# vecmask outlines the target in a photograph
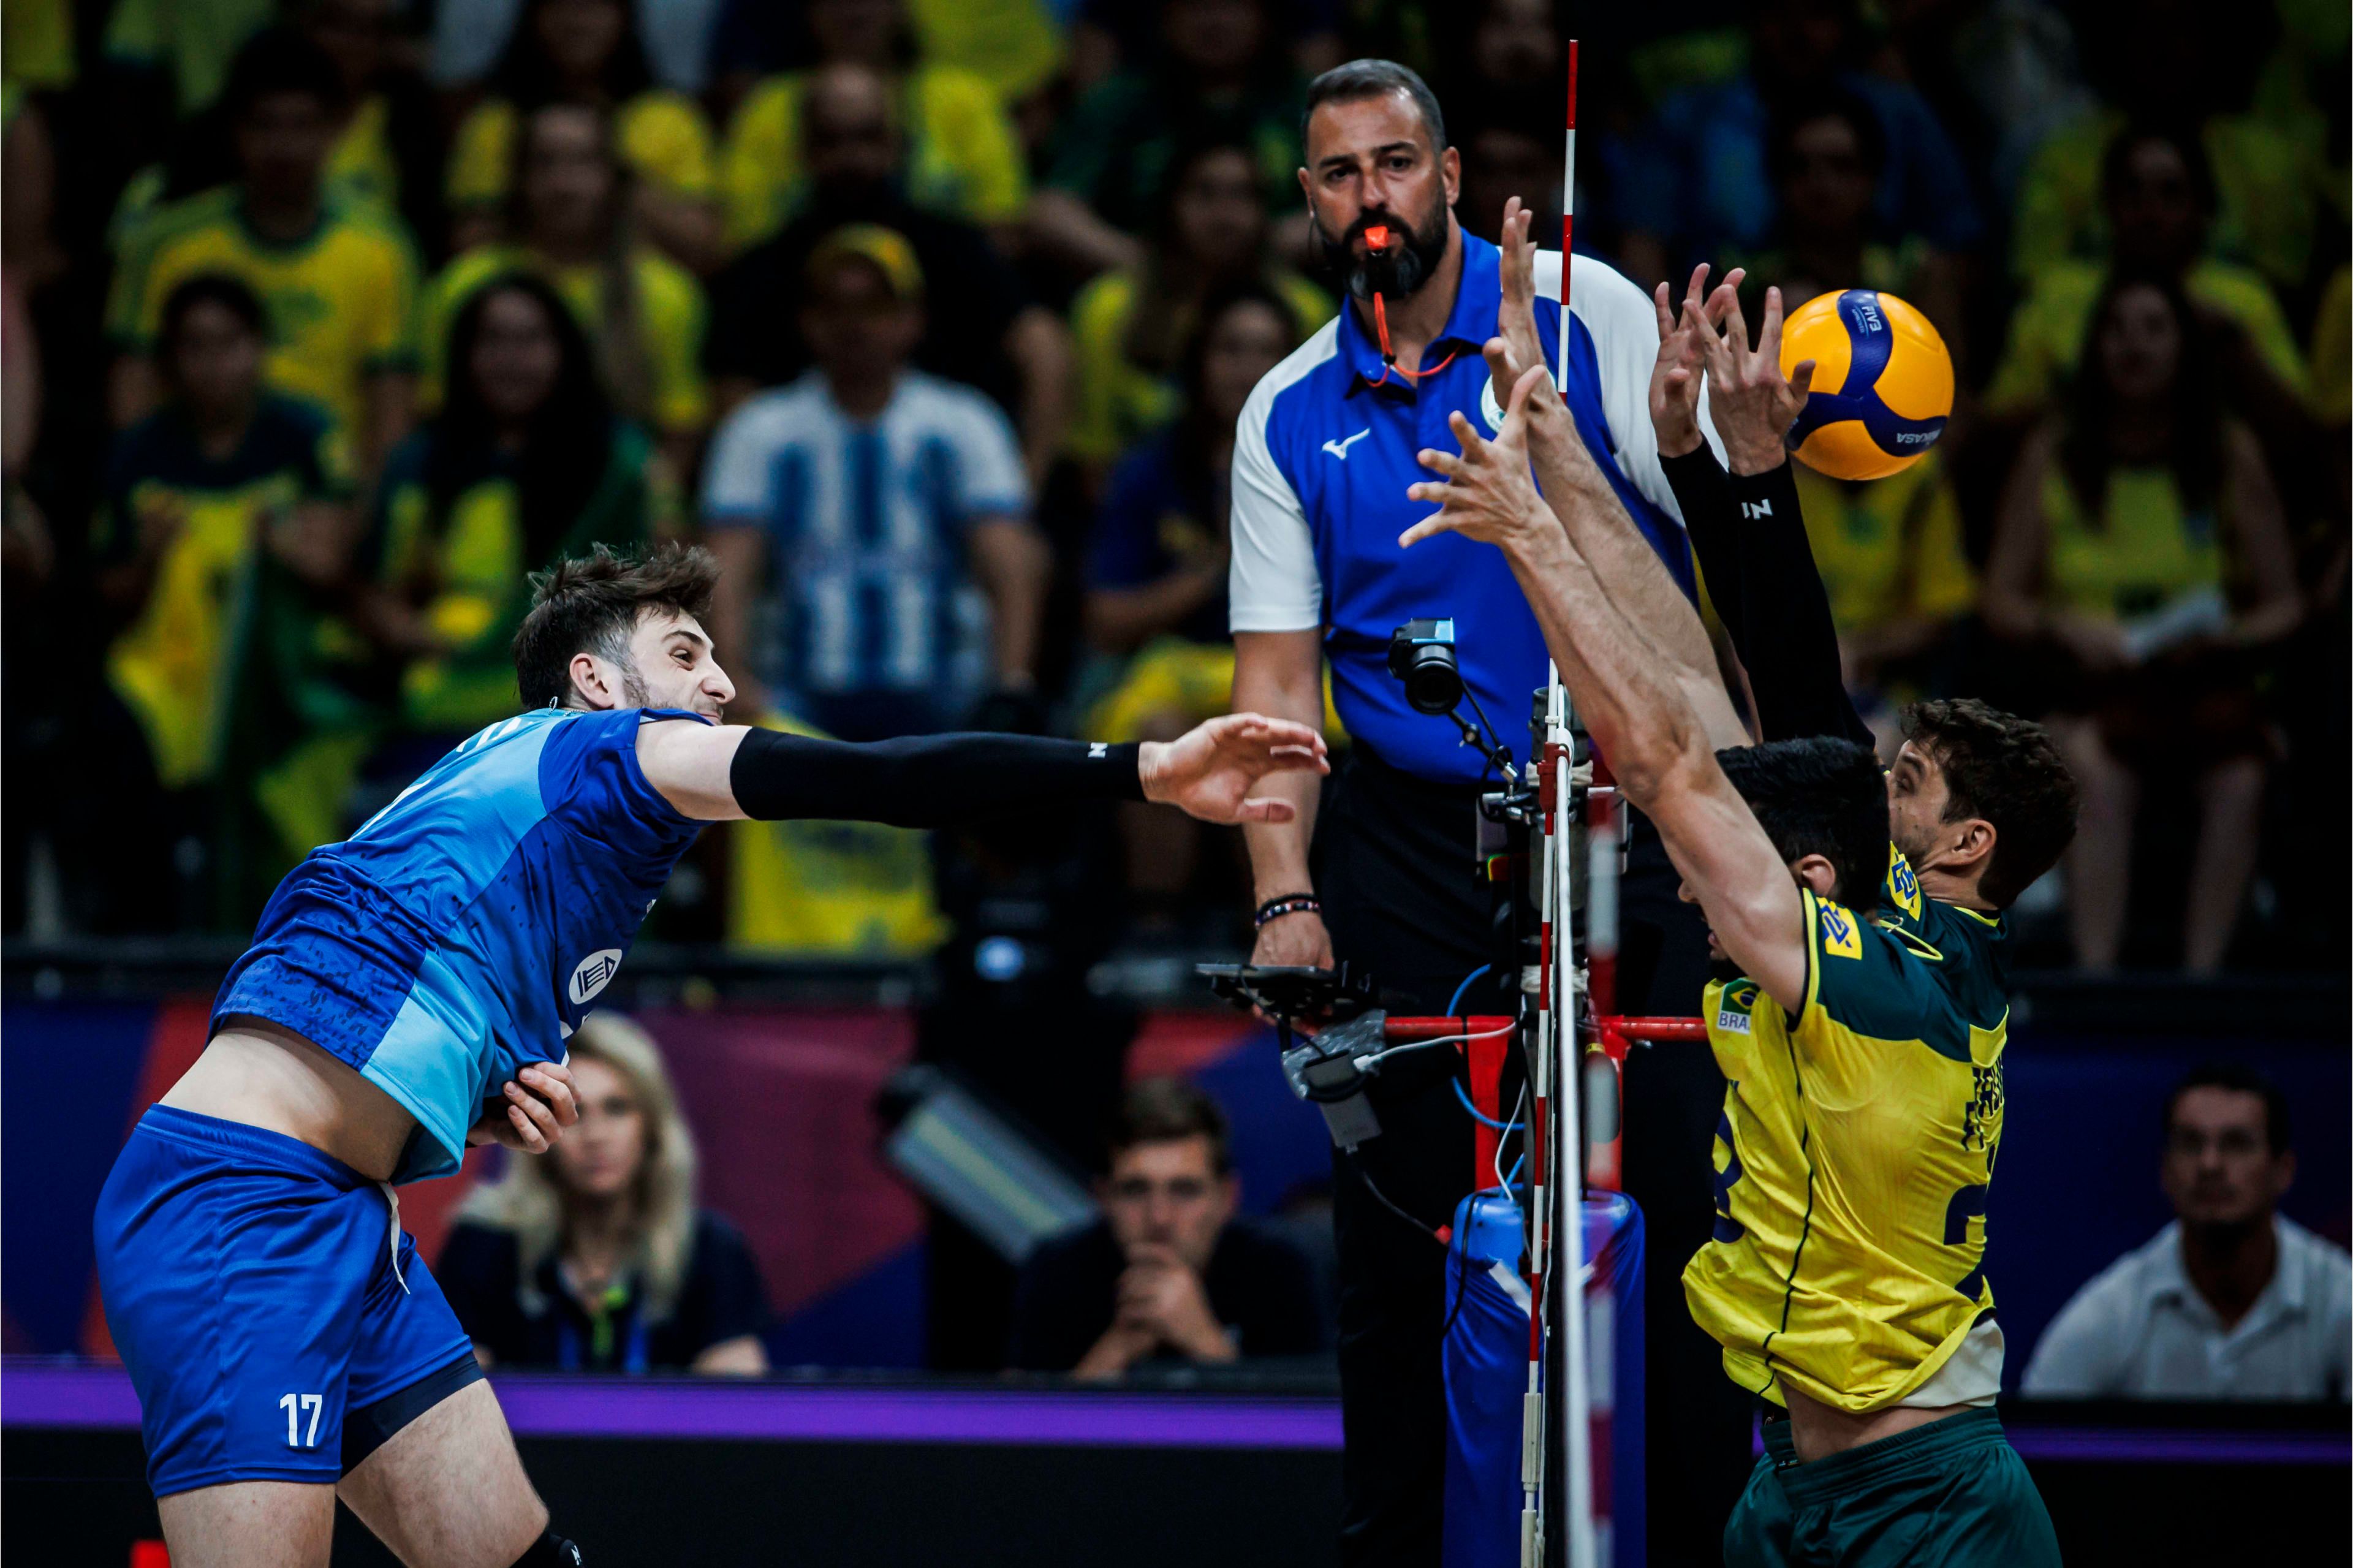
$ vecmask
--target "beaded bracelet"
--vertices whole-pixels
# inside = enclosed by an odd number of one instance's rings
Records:
[[[1270,900],[1259,906],[1254,915],[1254,928],[1261,928],[1274,920],[1292,913],[1303,912],[1321,913],[1320,899],[1311,893],[1295,893],[1284,895]]]

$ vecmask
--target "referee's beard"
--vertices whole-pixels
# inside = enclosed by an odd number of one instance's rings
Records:
[[[1445,256],[1449,237],[1448,208],[1441,195],[1433,201],[1431,213],[1420,223],[1409,222],[1403,214],[1366,208],[1345,232],[1335,238],[1316,216],[1313,222],[1326,267],[1342,280],[1350,297],[1369,303],[1377,292],[1396,300],[1411,296],[1436,273]],[[1360,248],[1366,228],[1381,226],[1401,230],[1405,242],[1378,252]]]

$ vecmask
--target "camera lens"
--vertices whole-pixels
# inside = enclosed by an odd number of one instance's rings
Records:
[[[1461,699],[1463,688],[1453,647],[1443,643],[1429,642],[1415,645],[1408,658],[1402,678],[1409,705],[1424,714],[1442,715],[1452,711]]]

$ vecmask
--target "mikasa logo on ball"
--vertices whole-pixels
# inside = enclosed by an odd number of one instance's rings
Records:
[[[593,952],[580,962],[572,973],[568,989],[571,1001],[575,1005],[585,1005],[603,991],[617,971],[623,956],[620,949],[606,949]]]

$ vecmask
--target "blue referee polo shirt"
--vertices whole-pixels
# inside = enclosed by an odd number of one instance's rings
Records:
[[[1530,693],[1546,683],[1548,656],[1537,621],[1499,550],[1449,533],[1401,551],[1397,537],[1431,509],[1407,497],[1407,487],[1431,475],[1415,461],[1419,449],[1459,450],[1447,419],[1459,409],[1492,436],[1502,414],[1481,350],[1495,331],[1501,300],[1499,249],[1465,232],[1462,273],[1452,311],[1424,362],[1453,361],[1417,384],[1384,373],[1378,347],[1348,307],[1259,383],[1240,417],[1232,479],[1230,625],[1234,632],[1323,630],[1337,710],[1350,734],[1393,765],[1434,782],[1476,781],[1482,763],[1446,720],[1413,712],[1386,665],[1392,631],[1412,617],[1452,617],[1462,674],[1504,743],[1525,759]],[[1688,595],[1696,595],[1692,559],[1675,501],[1660,467],[1646,394],[1659,343],[1652,302],[1610,268],[1580,255],[1574,266],[1566,398],[1588,447],[1635,521]],[[1558,364],[1558,254],[1538,254],[1536,321],[1549,363]]]

